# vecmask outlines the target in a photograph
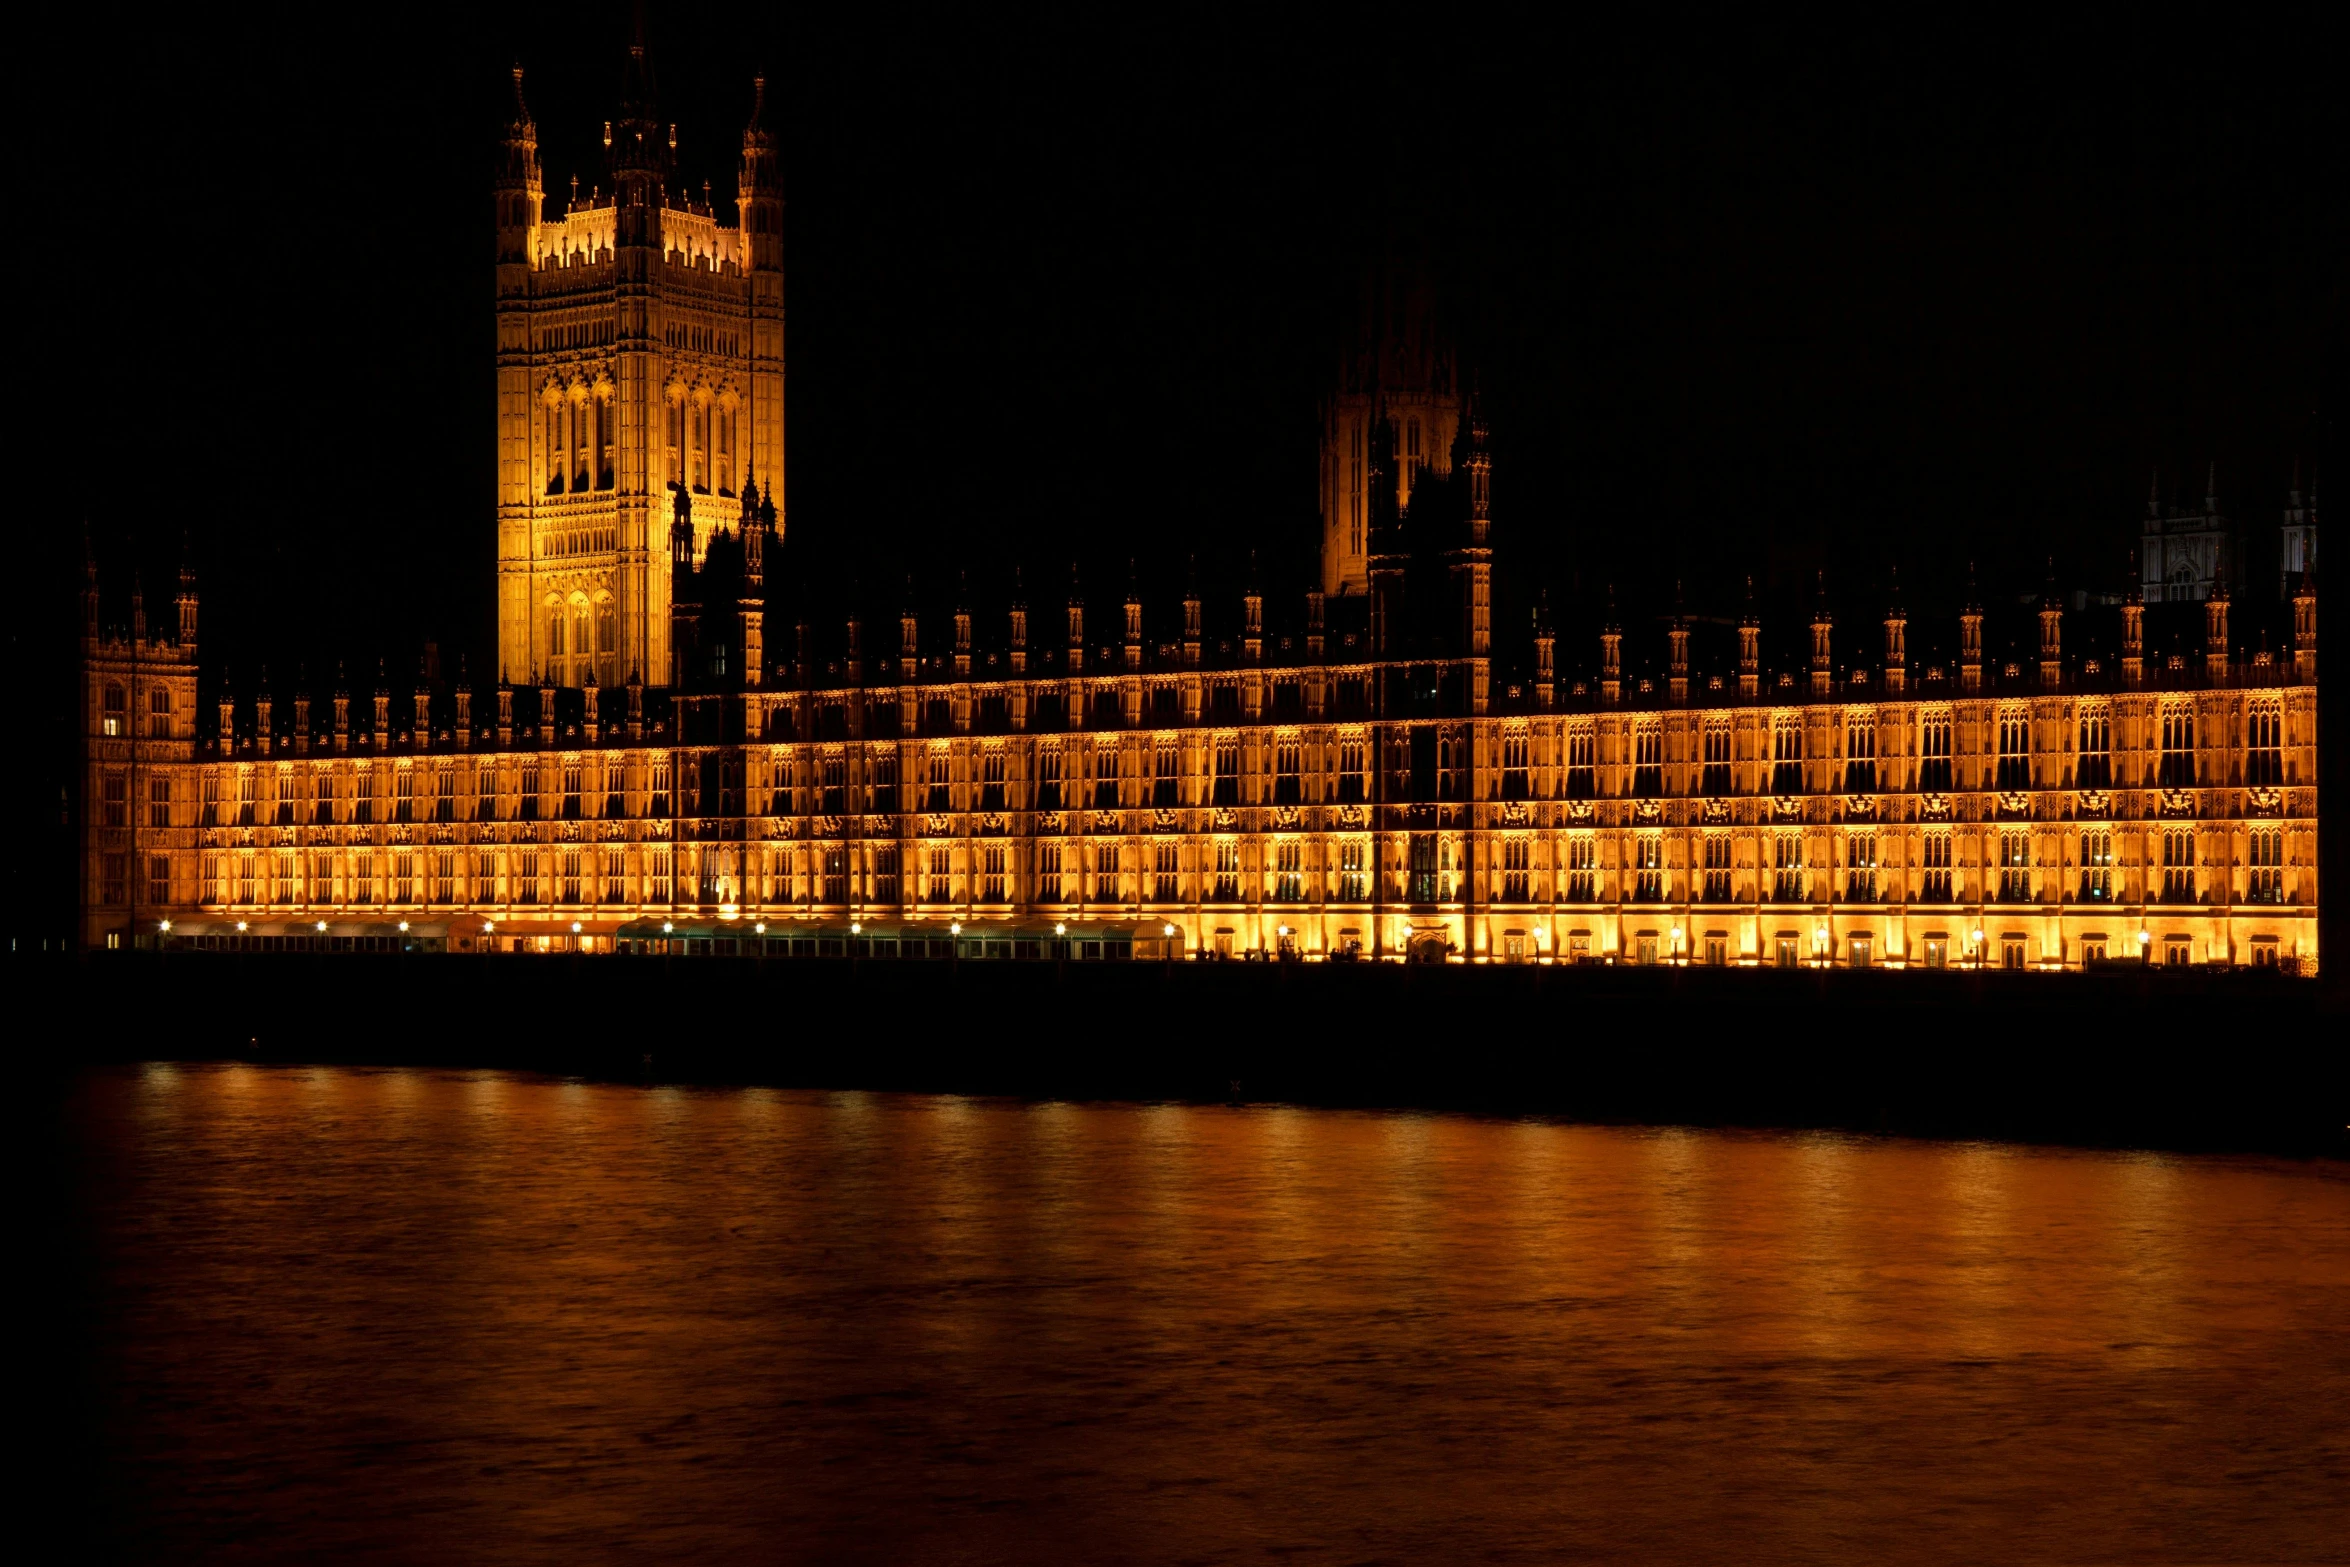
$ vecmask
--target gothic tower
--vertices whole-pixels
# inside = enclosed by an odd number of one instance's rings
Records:
[[[504,677],[568,685],[666,679],[671,668],[671,523],[682,495],[695,558],[738,509],[753,478],[780,511],[784,478],[782,188],[775,143],[764,123],[764,80],[758,80],[738,172],[736,224],[723,224],[705,183],[698,198],[678,179],[676,126],[663,118],[641,30],[628,50],[615,118],[603,123],[604,180],[583,193],[576,175],[557,215],[547,216],[535,125],[523,99],[520,69],[495,181],[497,255],[499,650]]]
[[[1448,479],[1465,408],[1456,349],[1439,320],[1434,291],[1423,269],[1391,257],[1365,281],[1349,344],[1341,357],[1334,392],[1324,405],[1320,468],[1321,590],[1330,596],[1369,592],[1373,508],[1368,490],[1371,471],[1389,455],[1369,450],[1382,410],[1396,432],[1393,459],[1384,477],[1397,512],[1408,510],[1414,487],[1425,478]]]

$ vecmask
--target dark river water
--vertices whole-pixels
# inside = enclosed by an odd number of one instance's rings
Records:
[[[2350,1174],[2342,1166],[1266,1108],[1137,1107],[595,1085],[492,1074],[157,1066],[86,1077],[66,1106],[102,1535],[138,1559],[514,1562],[2341,1561],[2350,1553]]]

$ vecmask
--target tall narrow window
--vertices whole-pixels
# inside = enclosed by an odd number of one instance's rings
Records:
[[[1803,841],[1800,832],[1783,832],[1772,835],[1773,902],[1794,903],[1805,901]]]
[[[2160,714],[2160,732],[2159,785],[2166,788],[2190,788],[2196,783],[2195,752],[2195,722],[2193,708],[2184,702],[2164,706]]]
[[[1635,725],[1633,736],[1633,795],[1639,798],[1655,798],[1663,793],[1661,727],[1656,720],[1644,720]]]
[[[2247,714],[2247,744],[2245,782],[2248,787],[2269,787],[2283,784],[2281,703],[2263,700],[2254,703]]]
[[[2162,901],[2172,903],[2194,903],[2197,899],[2196,853],[2195,830],[2190,827],[2167,827],[2162,830]]]
[[[1303,902],[1303,845],[1295,839],[1279,841],[1275,847],[1275,877],[1272,901],[1288,904]]]
[[[1502,799],[1507,800],[1524,800],[1529,796],[1528,737],[1523,731],[1506,732],[1502,741]]]
[[[1588,724],[1569,729],[1567,737],[1567,772],[1566,785],[1567,797],[1572,800],[1587,800],[1594,797],[1596,786],[1595,751],[1595,734]]]
[[[1007,848],[999,843],[986,845],[983,852],[983,900],[991,904],[1001,904],[1009,901],[1009,884],[1007,872]]]
[[[1633,901],[1644,903],[1664,902],[1666,894],[1661,834],[1643,833],[1633,839],[1634,858]]]
[[[1211,900],[1222,903],[1237,902],[1240,897],[1240,852],[1238,843],[1228,840],[1218,840],[1214,846],[1214,877],[1211,893]]]
[[[2249,832],[2247,901],[2257,904],[2281,904],[2284,900],[2283,885],[2284,839],[2282,826],[2256,826]]]
[[[1567,874],[1565,880],[1564,900],[1571,903],[1590,903],[1598,901],[1597,847],[1595,835],[1588,833],[1577,833],[1569,836],[1566,846],[1567,856]]]
[[[2110,903],[2113,897],[2112,878],[2113,855],[2111,830],[2107,828],[2089,828],[2079,834],[2080,870],[2079,900],[2085,903]]]
[[[2075,787],[2084,790],[2101,790],[2111,787],[2111,711],[2101,705],[2082,708],[2077,718]]]
[[[1919,895],[1922,902],[1946,903],[1952,900],[1953,885],[1952,868],[1952,835],[1945,831],[1925,833],[1921,841]]]
[[[1365,901],[1368,895],[1368,882],[1366,874],[1367,846],[1363,840],[1347,839],[1340,846],[1339,885],[1338,890],[1340,902],[1357,903]]]
[[[1154,844],[1154,900],[1160,903],[1173,903],[1180,900],[1180,874],[1179,869],[1180,847],[1176,842],[1163,840]]]
[[[1056,842],[1039,844],[1036,854],[1036,871],[1033,895],[1035,901],[1042,904],[1058,904],[1063,901],[1063,846]]]
[[[1702,793],[1709,797],[1728,796],[1732,791],[1732,775],[1731,760],[1732,735],[1730,720],[1727,715],[1707,717],[1703,731],[1703,760]]]
[[[1877,717],[1873,710],[1859,710],[1847,713],[1845,724],[1845,793],[1874,793],[1877,787]]]
[[[1339,769],[1337,798],[1341,804],[1363,803],[1367,795],[1366,743],[1360,736],[1351,736],[1341,740],[1338,747]]]
[[[1213,745],[1214,766],[1212,804],[1220,807],[1240,804],[1240,742],[1237,736],[1223,735],[1216,738]]]
[[[1301,741],[1294,735],[1284,735],[1277,739],[1274,748],[1275,763],[1274,804],[1291,805],[1301,803],[1302,793],[1300,778]]]
[[[1772,793],[1782,795],[1800,794],[1803,787],[1801,714],[1791,711],[1775,713],[1772,722]]]
[[[1528,839],[1521,835],[1505,839],[1503,845],[1503,875],[1502,898],[1504,902],[1523,903],[1529,899],[1531,847]]]
[[[1924,714],[1920,727],[1920,765],[1918,787],[1923,793],[1943,793],[1953,790],[1953,722],[1950,713],[1944,711]]]
[[[1877,902],[1877,835],[1866,831],[1850,834],[1846,841],[1846,875],[1845,898],[1847,902],[1868,904]]]
[[[1703,844],[1704,866],[1703,900],[1712,903],[1730,902],[1733,894],[1733,860],[1734,848],[1732,836],[1724,831],[1705,834]]]
[[[2001,902],[2028,902],[2032,895],[2030,874],[2029,835],[2026,830],[2003,830],[1998,836],[2000,881],[1998,897]]]
[[[1997,719],[1997,741],[1998,745],[1995,787],[2002,791],[2022,791],[2031,788],[2029,718],[2028,709],[2009,708],[2001,710]]]
[[[992,812],[1002,811],[1006,806],[1006,755],[1001,749],[990,749],[981,758],[982,770],[980,810]]]

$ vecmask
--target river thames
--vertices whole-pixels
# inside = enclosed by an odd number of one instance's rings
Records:
[[[602,1084],[490,1073],[153,1064],[78,1077],[61,1107],[79,1465],[93,1475],[92,1550],[142,1559],[461,1561],[1919,1561],[2282,1562],[2344,1559],[2350,1523],[2350,1169],[2330,1163],[1257,1107],[1085,1104]]]

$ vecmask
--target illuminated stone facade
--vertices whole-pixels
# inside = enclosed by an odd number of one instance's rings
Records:
[[[959,937],[975,954],[1082,939],[1141,956],[1216,954],[1471,960],[2072,966],[2102,960],[2315,966],[2314,595],[2296,597],[2293,653],[2245,661],[2227,650],[2224,600],[2211,605],[2212,647],[2196,667],[2064,668],[2060,611],[2046,611],[2047,668],[1907,670],[1903,619],[1887,617],[1883,661],[1832,677],[1825,650],[1803,686],[1748,657],[1738,674],[1638,692],[1614,677],[1563,691],[1542,680],[1494,693],[1485,715],[1394,716],[1405,683],[1440,672],[1315,643],[1282,655],[1245,635],[1220,653],[1187,634],[1170,658],[1143,647],[1135,605],[1107,661],[1089,647],[1077,605],[1049,656],[1029,649],[1021,610],[994,654],[975,655],[964,616],[951,653],[705,696],[625,687],[442,692],[226,705],[198,739],[191,592],[174,643],[100,639],[92,596],[89,940],[174,928],[174,939],[601,948],[638,936],[831,944]]]
[[[1291,636],[1268,631],[1262,594],[1248,591],[1230,634],[1209,635],[1199,595],[1146,637],[1144,601],[1130,591],[1106,628],[1075,595],[1035,618],[1017,602],[984,635],[958,610],[946,646],[924,644],[919,624],[764,627],[783,450],[780,216],[772,145],[755,123],[745,139],[740,229],[666,193],[668,146],[638,54],[628,104],[610,129],[613,186],[542,222],[534,130],[518,96],[498,185],[499,642],[509,685],[228,698],[198,713],[195,585],[182,580],[173,637],[103,628],[94,572],[86,601],[85,927],[88,944],[605,951],[643,946],[790,955],[1332,959],[2074,969],[2101,961],[2316,967],[2316,619],[2311,575],[2295,575],[2291,651],[2247,655],[2230,634],[2225,582],[2206,588],[2203,655],[2148,657],[2141,594],[2119,608],[2119,657],[2067,659],[2061,605],[2042,607],[2037,663],[1986,663],[1980,609],[1962,615],[1957,661],[1912,669],[1899,608],[1838,652],[1824,612],[1811,625],[1806,668],[1765,670],[1752,616],[1720,673],[1692,670],[1687,622],[1669,627],[1663,680],[1626,679],[1621,630],[1602,628],[1597,678],[1559,679],[1546,621],[1494,671],[1487,432],[1447,349],[1409,334],[1353,362],[1324,418],[1322,576]],[[2314,508],[2290,516],[2314,561]],[[2148,564],[2167,594],[2194,576]]]

